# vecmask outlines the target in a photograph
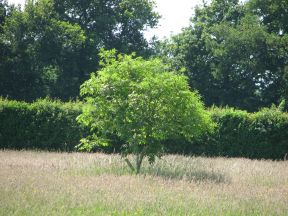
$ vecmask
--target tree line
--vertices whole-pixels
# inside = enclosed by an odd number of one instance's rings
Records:
[[[116,48],[120,53],[128,54],[134,52],[139,56],[146,58],[160,57],[173,70],[185,70],[191,88],[198,91],[206,105],[231,106],[252,111],[273,104],[278,104],[288,97],[288,0],[250,0],[243,3],[237,0],[213,0],[198,6],[191,17],[189,26],[183,29],[181,33],[170,38],[160,41],[156,40],[148,42],[143,33],[148,27],[152,28],[156,26],[161,16],[155,12],[155,1],[147,0],[49,0],[27,1],[23,10],[4,1],[0,0],[0,95],[8,98],[28,101],[47,96],[63,100],[74,99],[79,95],[79,87],[88,78],[90,73],[99,69],[99,59],[98,55],[101,48],[108,49]]]

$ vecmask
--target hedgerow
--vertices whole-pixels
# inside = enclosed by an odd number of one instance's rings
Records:
[[[288,113],[280,111],[276,108],[267,108],[255,113],[251,113],[231,108],[214,108],[210,110],[212,118],[217,125],[213,133],[208,133],[189,142],[181,137],[174,138],[164,141],[167,153],[175,153],[213,156],[218,156],[275,159],[283,159],[284,155],[288,152]],[[36,149],[54,151],[71,151],[78,150],[74,147],[79,144],[81,138],[91,132],[79,125],[76,121],[77,116],[81,114],[82,106],[82,102],[69,102],[65,103],[58,101],[54,101],[47,99],[37,101],[33,103],[29,103],[0,99],[0,149]],[[114,145],[108,149],[102,149],[98,148],[93,150],[114,151],[119,151],[118,139],[116,135],[111,135]]]
[[[11,149],[34,149],[60,151],[70,151],[74,150],[74,146],[78,144],[85,130],[77,124],[76,118],[81,112],[81,103],[69,102],[65,103],[58,101],[46,99],[37,101],[33,103],[28,103],[16,101],[12,101],[4,99],[0,99],[0,148]]]
[[[258,112],[252,113],[231,108],[214,108],[210,110],[212,118],[217,124],[216,130],[212,133],[206,134],[190,143],[186,143],[185,147],[180,149],[174,144],[180,142],[185,142],[185,140],[167,140],[167,150],[172,153],[177,153],[201,155],[212,156],[237,157],[243,157],[257,159],[265,158],[266,159],[283,159],[286,153],[288,153],[288,113],[280,111],[276,108],[264,108]]]

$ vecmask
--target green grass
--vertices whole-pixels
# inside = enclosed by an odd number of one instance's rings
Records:
[[[142,173],[138,176],[131,173],[119,155],[67,153],[53,153],[24,151],[20,152],[12,151],[0,151],[0,215],[91,215],[205,215],[288,215],[288,162],[278,161],[218,158],[188,157],[173,155],[164,156],[162,160],[157,160],[155,164],[151,167],[146,160],[143,165]]]

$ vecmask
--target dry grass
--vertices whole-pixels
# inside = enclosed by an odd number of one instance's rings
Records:
[[[262,161],[243,159],[188,157],[168,155],[151,167],[145,162],[142,174],[138,176],[130,174],[126,166],[118,155],[63,153],[0,151],[0,215],[114,215],[259,215],[288,215],[288,162]]]

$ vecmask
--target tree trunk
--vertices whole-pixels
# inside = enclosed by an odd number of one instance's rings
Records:
[[[141,167],[144,156],[144,152],[139,153],[141,154],[137,154],[136,159],[136,174],[139,174]]]

